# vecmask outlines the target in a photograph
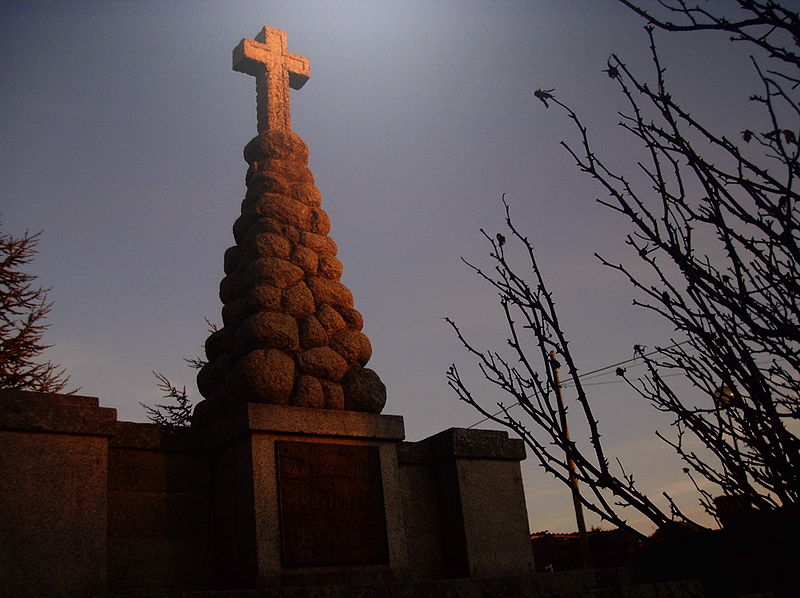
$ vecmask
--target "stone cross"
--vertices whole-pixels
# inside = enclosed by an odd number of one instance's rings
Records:
[[[258,132],[276,131],[291,132],[290,97],[289,87],[299,90],[310,77],[309,62],[307,58],[287,52],[286,32],[265,25],[254,40],[244,38],[233,51],[233,70],[255,76],[257,91],[257,110]]]

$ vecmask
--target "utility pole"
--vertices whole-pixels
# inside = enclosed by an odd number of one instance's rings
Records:
[[[575,465],[570,448],[571,444],[563,396],[563,391],[560,380],[560,365],[555,351],[550,351],[550,362],[561,427],[563,432],[563,440],[566,457],[572,496],[578,529],[583,565],[585,569],[592,568],[592,562],[579,490],[579,483],[575,471]]]

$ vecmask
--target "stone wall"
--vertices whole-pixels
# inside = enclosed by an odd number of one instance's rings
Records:
[[[91,596],[105,588],[107,547],[106,512],[107,508],[108,440],[116,415],[115,410],[99,408],[97,398],[3,391],[0,395],[0,533],[0,596]]]
[[[109,441],[107,500],[108,506],[108,588],[152,587],[202,588],[212,584],[211,564],[209,492],[210,480],[208,462],[203,449],[202,436],[196,428],[171,430],[152,424],[117,422]]]
[[[97,398],[0,390],[0,596],[96,596],[106,591],[143,588],[192,589],[377,582],[464,577],[485,578],[530,572],[533,566],[519,467],[525,449],[502,432],[452,429],[417,443],[401,442],[404,435],[402,417],[267,404],[244,404],[207,427],[170,429],[155,425],[116,421],[116,410],[99,407]],[[373,454],[380,460],[377,491],[386,522],[386,557],[361,565],[288,566],[282,553],[276,448],[281,443],[335,452],[340,445],[353,454]]]

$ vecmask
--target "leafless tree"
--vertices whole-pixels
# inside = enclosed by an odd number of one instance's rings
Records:
[[[800,17],[779,3],[739,0],[736,15],[711,14],[719,5],[690,5],[682,0],[658,0],[650,10],[619,0],[649,21],[646,29],[654,71],[652,82],[630,69],[618,56],[612,54],[604,71],[626,102],[620,126],[641,143],[642,153],[630,159],[636,168],[624,173],[613,169],[594,149],[584,121],[550,89],[534,92],[546,107],[562,109],[578,130],[578,145],[563,144],[581,169],[596,180],[607,195],[598,201],[629,220],[633,228],[625,241],[644,268],[599,260],[628,279],[638,293],[635,302],[673,324],[676,336],[652,352],[636,346],[648,374],[635,380],[621,367],[618,372],[639,395],[674,418],[675,435],[661,437],[679,453],[693,482],[698,474],[714,485],[714,492],[734,497],[757,510],[771,510],[797,504],[800,497],[800,441],[797,436],[800,407],[800,286],[797,182],[800,171],[800,71]],[[572,453],[580,477],[594,496],[584,504],[617,524],[609,505],[601,500],[602,490],[615,494],[621,503],[634,506],[662,528],[663,514],[653,514],[649,501],[632,492],[633,481],[628,475],[610,479],[596,423],[530,244],[507,219],[508,226],[530,255],[532,284],[508,266],[500,237],[490,238],[496,268],[491,276],[478,272],[498,289],[511,334],[508,342],[522,366],[519,372],[496,353],[476,350],[459,334],[462,341],[479,360],[485,377],[513,395],[536,426],[531,432],[505,409],[501,421],[521,433],[545,467],[566,483],[565,462],[557,448]],[[655,43],[654,31],[725,31],[733,42],[753,45],[756,56],[750,58],[761,87],[748,98],[762,109],[763,126],[753,122],[725,134],[710,129],[672,96]],[[552,348],[562,354],[590,429],[592,453],[565,444],[550,401],[552,378],[537,372],[518,338],[520,313],[523,330],[536,338],[539,371],[547,372],[547,353]],[[453,366],[447,377],[461,399],[479,406]],[[705,510],[716,516],[712,493],[697,485]],[[672,384],[677,372],[695,388],[690,397]],[[706,448],[695,452],[685,440],[689,433]],[[683,517],[670,499],[671,517]]]
[[[58,392],[64,389],[69,379],[64,370],[49,361],[39,363],[36,358],[50,346],[43,343],[43,335],[47,328],[46,317],[52,308],[52,303],[47,301],[48,288],[34,286],[36,276],[24,272],[20,269],[31,262],[36,253],[36,247],[41,233],[31,234],[27,232],[22,236],[16,237],[0,232],[0,387],[45,392]]]

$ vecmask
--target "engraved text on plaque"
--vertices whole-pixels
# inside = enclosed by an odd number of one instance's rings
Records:
[[[377,447],[365,446],[276,441],[279,494],[282,558],[284,567],[336,565],[379,564],[388,563],[388,547],[379,452]]]

